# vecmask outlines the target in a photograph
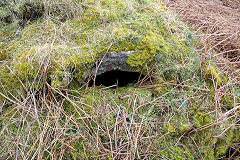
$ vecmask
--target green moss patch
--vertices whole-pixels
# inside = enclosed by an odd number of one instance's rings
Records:
[[[239,75],[235,73],[222,72],[205,54],[196,52],[195,46],[198,41],[194,38],[194,34],[176,15],[163,5],[162,1],[158,0],[147,1],[143,0],[102,0],[96,1],[90,0],[50,1],[43,1],[45,10],[41,18],[26,22],[25,26],[21,28],[14,22],[8,24],[1,22],[0,35],[0,104],[1,108],[0,121],[1,146],[6,146],[0,154],[3,158],[18,159],[40,158],[45,159],[97,159],[105,158],[114,159],[214,159],[225,156],[229,148],[237,148],[239,140],[239,110],[233,110],[239,104],[240,90],[238,86]],[[115,51],[135,51],[127,58],[127,63],[145,75],[149,76],[149,81],[138,87],[131,85],[113,89],[105,86],[89,87],[81,83],[88,71],[103,55]],[[21,0],[21,5],[29,2]],[[205,57],[204,62],[201,57]]]

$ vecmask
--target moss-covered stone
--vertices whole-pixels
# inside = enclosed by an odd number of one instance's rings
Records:
[[[239,129],[232,118],[218,124],[214,123],[223,113],[236,106],[239,102],[239,88],[234,84],[226,82],[231,79],[218,71],[217,67],[207,62],[200,64],[201,60],[194,50],[195,41],[190,30],[158,0],[149,1],[143,0],[134,1],[108,0],[95,1],[91,0],[73,0],[64,7],[63,1],[57,1],[55,10],[52,1],[45,5],[47,13],[58,12],[49,15],[48,19],[43,19],[29,23],[21,30],[17,32],[12,24],[0,29],[1,42],[0,47],[0,94],[0,103],[4,105],[4,118],[0,120],[1,127],[6,125],[9,132],[3,131],[4,138],[17,137],[16,132],[22,128],[24,130],[28,127],[32,129],[32,139],[28,141],[21,137],[25,144],[30,145],[25,150],[43,151],[43,158],[48,159],[57,159],[61,156],[67,159],[83,159],[87,157],[108,156],[111,160],[113,154],[122,152],[117,159],[129,155],[134,158],[145,158],[153,155],[160,159],[215,159],[222,156],[239,141]],[[116,51],[133,51],[126,62],[142,72],[152,74],[153,85],[148,85],[150,89],[133,87],[131,84],[126,87],[111,89],[103,86],[94,88],[82,87],[79,83],[83,81],[87,71],[103,54]],[[24,117],[8,125],[10,110],[15,107],[25,109],[11,118]],[[42,135],[47,135],[45,144],[40,147],[33,143],[41,130]],[[12,140],[7,142],[12,150],[9,154],[13,154],[17,147]],[[20,124],[28,113],[27,119],[33,126]],[[64,14],[69,17],[62,21],[57,18],[69,10],[72,12]],[[219,96],[219,86],[226,92]],[[128,150],[136,147],[135,154]],[[26,131],[18,133],[27,135]],[[33,102],[29,106],[27,102]],[[123,146],[128,146],[122,150]],[[62,11],[58,10],[62,7]]]
[[[173,65],[178,65],[178,63],[183,63],[184,60],[191,52],[179,37],[179,35],[170,35],[169,29],[167,29],[167,18],[160,12],[165,12],[165,9],[159,12],[153,11],[153,18],[147,13],[148,9],[144,12],[141,11],[141,4],[133,1],[129,2],[132,6],[131,10],[128,9],[128,4],[118,1],[114,2],[102,1],[100,4],[87,2],[88,6],[81,12],[81,18],[76,18],[67,22],[62,26],[54,21],[44,22],[39,21],[28,25],[21,31],[21,37],[13,41],[12,45],[16,45],[16,49],[11,51],[13,57],[12,65],[17,74],[24,79],[26,73],[32,80],[37,72],[37,68],[41,66],[48,66],[48,76],[53,87],[65,87],[74,79],[81,83],[86,71],[102,54],[108,51],[127,51],[132,50],[136,52],[130,55],[127,62],[132,66],[142,69],[153,62],[155,56],[162,57],[158,59],[162,68]],[[172,24],[172,30],[176,30],[177,26]],[[50,62],[47,65],[45,60],[49,58]],[[181,34],[185,34],[183,30]],[[63,41],[65,45],[61,44]]]

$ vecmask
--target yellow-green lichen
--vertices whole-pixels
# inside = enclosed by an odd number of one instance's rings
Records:
[[[217,72],[214,66],[211,65],[207,66],[207,70],[206,68],[207,74],[209,74],[213,76],[211,78],[214,80],[212,81],[216,81],[216,84],[219,85],[221,84],[222,80],[220,77],[219,73]]]
[[[235,143],[239,142],[240,138],[239,129],[239,127],[234,127],[232,128],[231,128],[225,133],[223,137],[220,137],[217,141],[215,149],[215,156],[218,157],[222,156],[222,155],[226,154],[227,150],[231,147],[233,147],[232,145]]]
[[[11,53],[7,47],[6,46],[0,45],[0,61],[3,61],[9,59],[11,57]]]

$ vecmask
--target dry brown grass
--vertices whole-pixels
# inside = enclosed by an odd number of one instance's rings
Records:
[[[212,52],[214,49],[217,53],[217,56],[227,58],[232,64],[237,65],[238,69],[240,66],[240,0],[165,0],[166,4],[171,8],[178,12],[178,13],[185,21],[198,27],[205,34],[200,38],[202,38],[204,45],[205,52]]]
[[[175,82],[177,78],[167,80],[163,74],[158,84],[149,85],[145,82],[140,88],[131,86],[113,89],[100,87],[83,89],[84,88],[53,87],[48,79],[52,58],[57,58],[52,55],[54,45],[58,48],[58,42],[66,44],[68,39],[62,26],[58,28],[53,25],[53,34],[46,36],[46,43],[50,45],[47,56],[38,61],[40,65],[36,72],[31,72],[34,80],[29,79],[29,73],[24,69],[26,82],[22,81],[17,74],[13,74],[16,84],[22,85],[25,90],[6,90],[0,76],[0,85],[3,89],[0,94],[5,99],[0,102],[0,135],[0,159],[105,159],[182,159],[186,158],[207,159],[211,156],[216,156],[211,151],[216,153],[222,147],[233,150],[233,152],[224,151],[215,157],[222,156],[229,159],[237,157],[239,153],[239,141],[236,141],[228,134],[234,132],[238,135],[240,105],[239,76],[240,69],[228,74],[228,81],[220,84],[218,76],[205,70],[204,60],[200,59],[201,71],[194,71],[194,75],[180,83]],[[231,69],[229,63],[238,63],[239,48],[239,19],[231,19],[239,13],[238,1],[228,1],[229,6],[223,6],[221,1],[209,1],[167,0],[168,5],[175,8],[184,19],[200,27],[205,33],[202,37],[204,43],[203,47],[204,51],[199,53],[217,51],[216,57],[218,61]],[[186,26],[179,21],[174,22],[175,17],[173,12],[166,14],[167,27],[173,22],[179,26]],[[68,17],[72,16],[68,10],[74,10],[78,7],[70,9],[64,5],[57,4],[56,10],[60,9]],[[40,48],[45,42],[42,36],[33,36],[37,41],[35,45]],[[94,35],[87,37],[97,42],[106,37],[114,39],[113,35],[109,33],[109,36],[102,36],[98,39],[93,39]],[[11,73],[11,68],[7,62],[1,66]],[[162,73],[162,68],[158,67],[153,74]],[[178,68],[173,73],[185,73],[185,71]],[[229,142],[219,146],[216,142],[227,141],[227,137]],[[55,4],[52,0],[48,5],[54,10]],[[98,34],[108,35],[108,27],[104,31]],[[226,10],[221,11],[216,8],[217,4]],[[182,36],[181,30],[176,30],[178,36]],[[154,5],[153,9],[159,11],[158,5]],[[20,44],[31,40],[27,38]],[[128,7],[131,1],[126,1]],[[71,22],[59,23],[65,25]],[[42,28],[39,33],[45,33]],[[96,43],[89,43],[90,47]],[[46,20],[46,25],[51,22]],[[120,23],[114,23],[114,27]],[[234,22],[229,25],[230,20]],[[141,22],[138,26],[143,26]],[[31,60],[28,65],[32,64]],[[170,71],[169,76],[172,76]]]

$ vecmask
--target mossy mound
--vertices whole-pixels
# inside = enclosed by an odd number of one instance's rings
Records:
[[[185,35],[191,31],[184,28],[184,24],[176,24],[177,20],[171,20],[166,15],[166,10],[160,2],[148,3],[152,7],[147,8],[143,8],[147,2],[139,2],[131,1],[127,2],[117,1],[112,1],[90,2],[86,1],[85,3],[81,3],[83,8],[81,13],[71,20],[67,21],[63,24],[53,20],[43,22],[39,21],[28,25],[19,33],[18,38],[14,39],[10,45],[8,42],[8,48],[11,48],[13,72],[16,72],[20,77],[25,74],[33,76],[40,64],[47,66],[44,60],[49,56],[48,70],[47,74],[51,82],[54,87],[65,87],[62,85],[67,83],[63,80],[65,75],[72,75],[71,79],[75,79],[80,83],[86,70],[92,64],[104,53],[114,51],[127,51],[132,50],[136,52],[128,58],[128,63],[132,66],[142,69],[153,62],[155,56],[158,55],[161,57],[160,61],[162,69],[171,67],[174,65],[180,65],[186,62],[188,58],[192,53],[190,41]],[[29,69],[27,65],[31,64],[33,70]]]
[[[41,2],[37,0],[31,3],[44,5],[44,13],[36,19],[28,19],[21,29],[16,22],[1,22],[0,37],[0,96],[1,114],[0,121],[1,133],[0,146],[3,146],[0,156],[21,159],[37,158],[50,159],[99,159],[108,157],[110,159],[157,159],[213,159],[226,156],[226,152],[239,146],[238,110],[234,110],[239,102],[240,90],[233,75],[238,77],[237,73],[225,74],[215,65],[205,53],[199,53],[195,51],[196,40],[187,25],[180,21],[175,14],[165,7],[161,0],[131,0],[127,1],[117,0],[104,0],[94,1],[90,0],[50,1]],[[149,76],[150,81],[137,88],[131,84],[125,87],[112,89],[103,86],[90,88],[81,85],[86,72],[102,55],[115,51],[135,51],[127,58],[127,63],[145,75]],[[30,2],[22,0],[19,7]],[[0,5],[0,9],[7,9]],[[204,62],[201,57],[205,57]]]

